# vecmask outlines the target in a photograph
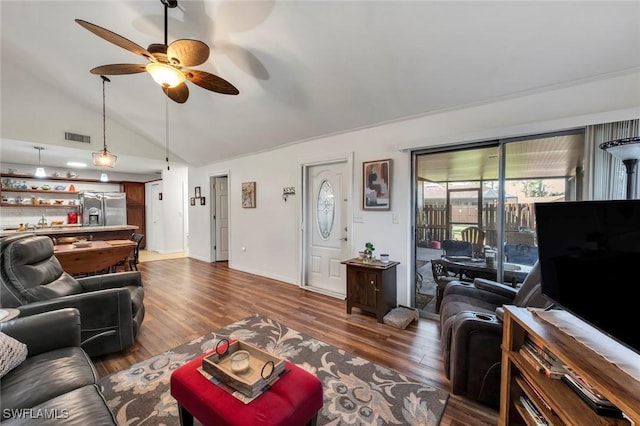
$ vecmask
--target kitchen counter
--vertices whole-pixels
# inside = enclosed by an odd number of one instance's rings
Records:
[[[15,230],[5,231],[0,231],[0,238],[18,234],[27,234],[53,236],[72,236],[87,237],[90,235],[95,239],[99,240],[110,239],[128,239],[132,233],[140,227],[133,225],[114,225],[112,226],[60,226],[31,229],[27,231],[19,231]]]

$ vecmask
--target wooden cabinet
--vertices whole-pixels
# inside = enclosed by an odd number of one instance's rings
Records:
[[[377,261],[370,263],[366,263],[357,259],[350,259],[341,263],[346,265],[347,285],[347,306],[346,313],[351,314],[352,308],[355,307],[363,311],[375,314],[378,322],[382,323],[384,315],[396,306],[397,293],[396,288],[396,266],[400,263],[392,261],[385,263]]]
[[[127,213],[127,224],[138,226],[138,230],[135,232],[145,235],[146,233],[146,218],[145,195],[145,183],[137,182],[121,182],[121,190],[126,193]],[[140,247],[141,249],[145,248],[146,242],[146,238],[142,240]]]
[[[569,313],[562,311],[545,312],[505,305],[502,351],[500,419],[498,425],[535,425],[519,398],[524,395],[530,400],[550,425],[630,425],[632,420],[637,425],[640,421],[640,381],[637,377],[640,370],[640,355],[621,345]],[[601,416],[594,411],[562,379],[552,379],[539,372],[518,352],[527,338],[539,342],[563,363],[582,377],[601,394],[621,410],[628,419]],[[616,365],[613,359],[620,365],[626,365],[636,371],[634,375]],[[580,343],[587,340],[589,344]]]

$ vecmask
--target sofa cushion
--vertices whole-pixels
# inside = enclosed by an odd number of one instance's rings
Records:
[[[89,424],[99,426],[118,425],[105,400],[96,385],[87,385],[60,395],[24,410],[13,411],[14,415],[12,419],[1,422],[3,426],[14,425],[24,426],[28,425],[39,426],[58,426],[62,423],[66,426],[85,426]]]
[[[20,342],[12,337],[0,332],[0,378],[4,377],[9,372],[24,362],[27,356],[27,347],[24,343]]]
[[[3,419],[7,414],[6,409],[29,408],[33,407],[57,396],[85,386],[95,384],[97,380],[97,375],[89,356],[79,347],[65,347],[29,357],[21,364],[6,375],[0,383],[0,393],[2,397],[0,401]]]

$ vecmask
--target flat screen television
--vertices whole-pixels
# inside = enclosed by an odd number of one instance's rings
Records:
[[[640,285],[640,200],[610,200],[543,203],[536,203],[535,208],[539,258],[541,270],[541,292],[558,306],[567,310],[634,351],[640,354],[640,333],[637,328],[640,302],[635,295]]]

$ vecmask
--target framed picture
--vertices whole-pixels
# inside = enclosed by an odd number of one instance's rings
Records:
[[[196,204],[196,199],[195,197],[191,197],[190,200],[190,204],[191,206],[195,206]]]
[[[242,185],[242,208],[256,208],[256,182],[243,182]]]
[[[391,159],[380,160],[367,162],[363,162],[363,187],[362,200],[363,210],[390,210],[391,190]]]
[[[205,205],[205,197],[200,197],[200,205]]]
[[[200,198],[201,196],[201,188],[202,187],[198,186],[196,187],[195,188],[195,198]]]

